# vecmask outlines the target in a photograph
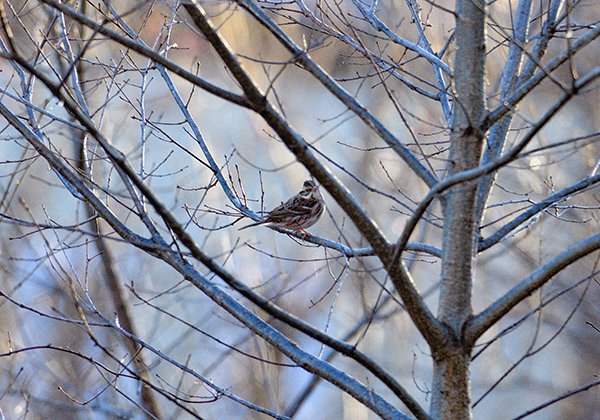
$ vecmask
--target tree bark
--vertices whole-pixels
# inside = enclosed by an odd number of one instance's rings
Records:
[[[449,339],[438,349],[433,349],[434,365],[433,392],[431,412],[433,418],[456,419],[471,418],[469,372],[471,345],[463,339],[463,327],[472,315],[471,299],[474,263],[477,249],[476,202],[477,182],[469,184],[460,184],[452,188],[445,194],[442,275],[438,317],[448,328]],[[484,134],[479,128],[484,114],[484,94],[483,90],[485,49],[484,29],[485,19],[485,3],[480,0],[458,0],[457,4],[456,55],[454,72],[455,76],[454,95],[454,116],[452,124],[450,157],[448,171],[450,175],[477,167],[480,161]]]

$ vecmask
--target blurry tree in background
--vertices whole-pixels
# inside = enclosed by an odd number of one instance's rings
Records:
[[[592,418],[600,411],[599,259],[599,56],[600,11],[593,0],[442,1],[312,0],[165,1],[3,0],[0,72],[1,157],[0,408],[7,418],[269,418],[522,418]],[[309,176],[318,182],[327,204],[325,216],[307,233],[260,226],[237,231],[297,192]]]

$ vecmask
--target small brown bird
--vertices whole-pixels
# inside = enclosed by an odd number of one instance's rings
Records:
[[[319,191],[316,183],[310,179],[304,182],[302,190],[299,193],[269,212],[263,220],[243,227],[238,230],[240,230],[259,225],[267,224],[271,226],[304,232],[304,229],[314,225],[322,215],[325,205],[323,198]]]

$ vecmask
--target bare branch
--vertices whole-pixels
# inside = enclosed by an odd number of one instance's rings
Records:
[[[293,55],[295,60],[299,63],[322,83],[324,87],[341,101],[345,105],[357,115],[363,122],[377,133],[408,165],[426,184],[430,186],[434,184],[436,180],[435,174],[430,173],[406,147],[402,145],[396,137],[376,119],[369,113],[367,109],[363,106],[340,86],[310,58],[309,54],[296,45],[252,0],[239,0],[238,3],[253,16],[272,33],[283,46]]]
[[[99,23],[78,12],[72,8],[55,0],[40,0],[45,4],[49,5],[90,28],[143,55],[162,65],[169,70],[199,87],[216,96],[228,101],[244,107],[249,107],[246,99],[229,91],[209,83],[203,79],[177,65],[172,61],[167,59],[160,54],[140,43],[123,36],[108,28],[105,22]]]
[[[514,109],[517,104],[538,85],[547,78],[547,75],[569,60],[574,55],[597,38],[600,34],[600,24],[595,24],[591,30],[576,41],[572,43],[570,48],[565,50],[553,59],[540,71],[535,74],[525,81],[501,104],[487,114],[481,124],[483,130],[487,130],[501,118]]]
[[[600,385],[600,380],[595,380],[581,386],[577,387],[562,394],[532,409],[528,410],[520,415],[514,418],[514,420],[519,420],[528,417],[533,414],[551,405],[577,394],[588,390],[596,386]]]
[[[549,281],[557,274],[568,266],[593,252],[600,249],[600,233],[598,233],[578,242],[561,253],[532,273],[526,278],[521,281],[503,296],[498,299],[482,312],[472,318],[468,323],[465,329],[465,336],[469,341],[473,343],[496,322],[505,315],[519,303],[525,299]]]
[[[187,5],[186,9],[193,19],[195,23],[218,53],[241,86],[252,105],[253,109],[263,117],[285,143],[287,147],[333,197],[344,210],[373,247],[378,254],[387,252],[387,242],[383,234],[377,225],[364,210],[349,191],[330,170],[320,163],[316,156],[312,153],[305,140],[291,128],[284,118],[276,110],[258,88],[239,62],[228,46],[213,26],[207,19],[204,10],[198,5]]]

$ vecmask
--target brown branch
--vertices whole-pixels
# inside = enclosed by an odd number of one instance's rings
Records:
[[[438,343],[443,340],[443,328],[433,315],[419,294],[407,270],[401,261],[392,263],[390,248],[382,232],[349,191],[313,154],[305,140],[292,129],[284,118],[275,110],[244,69],[226,43],[207,19],[205,11],[198,5],[190,5],[186,6],[196,25],[219,55],[243,89],[255,111],[261,115],[296,157],[328,191],[351,219],[386,267],[395,286],[403,300],[409,313],[428,342]]]
[[[289,342],[281,333],[260,320],[256,316],[202,277],[197,271],[191,270],[188,263],[175,258],[175,252],[167,248],[161,238],[154,236],[152,242],[135,234],[125,227],[82,182],[77,175],[64,166],[57,156],[36,138],[34,134],[0,101],[0,112],[32,145],[49,164],[78,190],[89,204],[125,239],[129,239],[142,249],[170,264],[216,303],[253,331],[307,370],[320,375],[325,379],[341,388],[378,413],[396,413],[385,417],[404,417],[401,413],[393,408],[384,400],[376,394],[366,391],[364,385],[330,365],[309,355]],[[254,303],[274,316],[291,326],[351,357],[370,371],[398,395],[406,404],[417,412],[425,412],[406,390],[383,368],[350,345],[339,341],[320,331],[272,304],[269,300],[257,294],[233,276],[206,254],[202,250],[151,190],[143,182],[127,161],[121,152],[111,146],[110,142],[100,133],[88,116],[82,113],[75,103],[44,75],[24,62],[18,62],[34,75],[52,91],[54,95],[62,100],[66,109],[94,136],[119,171],[129,179],[154,208],[174,234],[191,252],[194,257],[228,284]],[[156,247],[156,241],[163,246]]]

